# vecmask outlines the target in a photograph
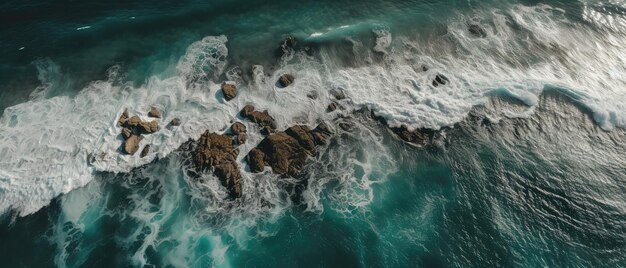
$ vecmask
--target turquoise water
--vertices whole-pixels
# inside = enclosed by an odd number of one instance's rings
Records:
[[[98,3],[61,1],[55,3],[9,2],[0,5],[0,60],[0,228],[0,267],[450,267],[626,267],[626,180],[625,77],[626,5],[619,1],[414,1],[321,1],[301,3],[290,1],[141,2],[104,5]],[[268,172],[253,175],[246,168],[241,151],[244,195],[238,200],[229,200],[215,176],[187,176],[190,158],[183,142],[206,130],[221,131],[247,102],[270,110],[281,128],[325,120],[336,130],[331,142],[311,158],[303,178],[281,178]],[[183,119],[184,125],[151,140],[156,152],[144,160],[116,156],[115,120],[125,106],[137,112],[154,103],[162,106],[166,120],[175,115]],[[393,123],[429,128],[446,127],[445,136],[430,147],[418,147],[402,142],[381,123],[370,118],[364,107]],[[341,87],[348,97],[342,117],[323,112],[330,99],[327,89]],[[240,92],[239,99],[227,104],[213,88],[224,80],[237,81]],[[293,89],[275,90],[274,79],[285,71],[297,74]],[[298,38],[297,50],[282,52],[277,48],[287,35]],[[429,87],[436,72],[446,74],[453,81],[445,87]],[[482,39],[466,31],[469,23],[479,23],[488,34]],[[341,121],[353,124],[348,132],[337,127]],[[320,95],[315,101],[303,96],[314,90]],[[98,162],[87,164],[87,155],[98,155]],[[262,65],[264,73],[252,71],[254,65]],[[261,139],[251,134],[250,145]]]

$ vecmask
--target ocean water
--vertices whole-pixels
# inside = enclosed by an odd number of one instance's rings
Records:
[[[619,0],[591,1],[446,1],[424,0],[402,1],[221,1],[139,1],[131,3],[8,1],[0,5],[0,133],[0,267],[520,267],[626,267],[626,2]],[[251,133],[238,158],[242,171],[242,197],[233,201],[215,176],[188,177],[189,153],[184,144],[207,131],[221,132],[239,119],[236,113],[249,103],[274,115],[280,130],[295,124],[315,125],[324,120],[335,130],[332,139],[308,162],[303,178],[281,178],[270,171],[250,173],[243,156],[262,139],[257,127],[244,120]],[[143,139],[153,149],[146,158],[121,154],[117,119],[126,107],[133,114],[145,114],[153,104],[163,111],[163,122],[180,117],[182,126],[164,129]],[[392,126],[446,130],[433,146],[419,147],[400,141],[386,126],[368,116],[371,111]],[[219,88],[223,81],[232,81],[238,86],[238,97],[226,103]],[[338,111],[325,112],[333,98],[330,91],[340,89],[347,95]],[[295,75],[295,83],[284,89],[275,84],[284,72]],[[295,48],[283,51],[278,48],[288,35],[299,40]],[[450,83],[435,88],[431,83],[438,74],[446,75]],[[475,36],[469,30],[470,25],[480,25],[485,35]],[[353,125],[348,131],[338,127],[341,122]]]

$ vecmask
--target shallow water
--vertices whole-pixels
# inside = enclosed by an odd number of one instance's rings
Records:
[[[115,4],[10,2],[0,5],[0,37],[0,96],[0,256],[3,266],[77,266],[274,267],[308,266],[457,267],[480,266],[617,267],[626,265],[625,159],[626,93],[626,4],[619,1],[414,1],[328,1],[305,3],[274,1],[262,4],[240,1]],[[232,201],[218,180],[208,173],[198,178],[186,175],[190,155],[181,145],[207,131],[221,132],[239,118],[236,112],[249,103],[268,110],[282,130],[294,124],[314,125],[323,120],[330,123],[336,133],[309,163],[304,178],[284,179],[270,173],[250,174],[243,156],[262,139],[257,127],[244,120],[251,133],[237,160],[242,168],[243,197]],[[152,104],[164,112],[163,122],[180,117],[181,127],[165,128],[143,140],[154,148],[146,158],[119,154],[118,115],[127,107],[131,113],[145,114]],[[363,112],[367,108],[393,126],[405,124],[411,128],[445,128],[445,137],[425,149],[405,143]],[[225,79],[237,83],[238,98],[226,103],[218,87]],[[346,109],[327,113],[326,107],[333,99],[330,89],[343,89],[347,99],[338,102]],[[295,50],[279,51],[280,42],[290,34],[299,40]],[[297,77],[292,87],[278,88],[275,82],[285,72]],[[443,74],[451,81],[445,86],[431,86],[436,74]],[[468,30],[470,23],[483,27],[486,37],[473,36]],[[349,131],[337,127],[343,121],[354,125]],[[314,91],[318,99],[307,98]]]

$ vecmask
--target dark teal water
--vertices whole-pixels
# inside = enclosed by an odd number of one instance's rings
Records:
[[[0,5],[0,111],[25,102],[33,104],[57,97],[76,99],[93,81],[106,80],[109,68],[119,65],[131,90],[177,75],[177,64],[192,44],[206,36],[225,35],[228,39],[228,66],[239,66],[248,85],[256,81],[248,70],[255,64],[263,65],[267,74],[291,64],[317,71],[316,64],[327,65],[326,73],[349,73],[365,87],[376,84],[377,76],[358,76],[359,72],[381,72],[369,66],[391,69],[407,61],[468,73],[452,90],[441,88],[431,91],[413,80],[432,111],[432,118],[460,113],[457,107],[470,107],[436,147],[420,148],[402,142],[379,123],[360,113],[347,112],[354,129],[342,132],[334,121],[336,136],[309,162],[304,179],[282,179],[270,174],[247,175],[248,193],[238,201],[222,199],[216,177],[191,178],[184,173],[190,156],[182,148],[127,172],[93,171],[90,182],[53,199],[50,204],[27,216],[14,209],[0,216],[0,267],[410,267],[626,267],[626,135],[623,118],[624,82],[626,7],[621,1],[414,1],[321,1],[298,3],[291,1],[198,1],[146,1],[108,4],[68,1],[46,3],[10,1]],[[8,196],[20,180],[12,174],[30,174],[5,159],[27,156],[21,163],[38,162],[29,158],[32,152],[19,152],[21,139],[0,135],[0,195]],[[357,89],[347,88],[349,110],[365,107],[379,109],[383,116],[402,118],[405,114],[391,108],[406,105],[371,90],[372,103]],[[288,60],[276,53],[279,43],[288,35],[296,36],[307,52]],[[478,18],[492,39],[466,39],[466,22]],[[378,28],[393,36],[393,44],[380,53],[369,53],[379,42]],[[37,172],[31,172],[40,184],[25,192],[35,197],[46,193],[46,177]],[[0,130],[7,133],[17,125],[5,115]],[[589,46],[579,36],[586,36],[600,48],[587,54]],[[386,82],[390,88],[401,84],[412,76]],[[30,94],[43,84],[48,84],[41,97]],[[269,105],[286,105],[273,95],[268,100]],[[106,107],[109,103],[95,103],[93,108]],[[419,119],[431,118],[427,110]],[[593,69],[605,64],[609,70]],[[302,122],[300,113],[292,121]],[[163,90],[158,83],[151,90]],[[487,79],[499,81],[492,86]]]

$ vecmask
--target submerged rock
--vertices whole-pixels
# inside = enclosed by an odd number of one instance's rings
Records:
[[[155,107],[151,107],[149,112],[148,113],[148,117],[159,118],[161,118],[161,112]]]
[[[226,101],[229,101],[234,98],[237,94],[237,90],[235,85],[233,84],[228,84],[225,82],[223,82],[221,88],[223,92],[224,96],[224,97]]]
[[[255,107],[251,105],[246,105],[240,112],[241,116],[255,123],[262,128],[266,127],[272,130],[276,129],[276,123],[273,117],[270,116],[266,109],[264,112],[255,111]]]
[[[281,49],[284,51],[290,49],[290,48],[294,48],[296,46],[297,42],[296,38],[292,36],[288,36],[283,42],[281,45]]]
[[[468,31],[474,36],[483,38],[487,36],[487,33],[485,29],[480,25],[476,23],[470,23],[468,26]]]
[[[289,74],[283,74],[279,79],[279,83],[282,87],[286,87],[290,85],[294,82],[295,78],[293,75]]]
[[[275,173],[285,176],[295,177],[299,176],[309,156],[313,155],[317,146],[326,144],[327,139],[331,133],[329,127],[324,123],[320,123],[317,128],[310,130],[308,126],[300,125],[296,125],[289,128],[283,132],[278,132],[270,135],[263,140],[253,149],[248,154],[246,158],[252,172],[259,172],[263,171],[265,165],[270,166]]]
[[[338,89],[333,89],[329,92],[338,100],[340,100],[345,99],[345,95],[342,89],[336,88]]]
[[[201,171],[209,169],[212,170],[213,174],[219,178],[223,186],[227,188],[231,197],[237,198],[241,196],[241,176],[239,168],[236,161],[237,156],[239,152],[234,143],[234,137],[230,135],[211,133],[207,131],[200,138],[194,153],[193,162],[196,168]]]
[[[332,112],[336,110],[337,108],[337,104],[333,102],[334,103],[329,104],[327,108],[328,113],[329,112]]]
[[[437,74],[435,78],[432,83],[433,86],[436,87],[440,85],[446,85],[449,81],[449,79],[445,76],[441,74]]]
[[[139,135],[131,135],[124,143],[123,149],[126,154],[133,155],[138,151],[140,142],[143,138],[143,136]]]

